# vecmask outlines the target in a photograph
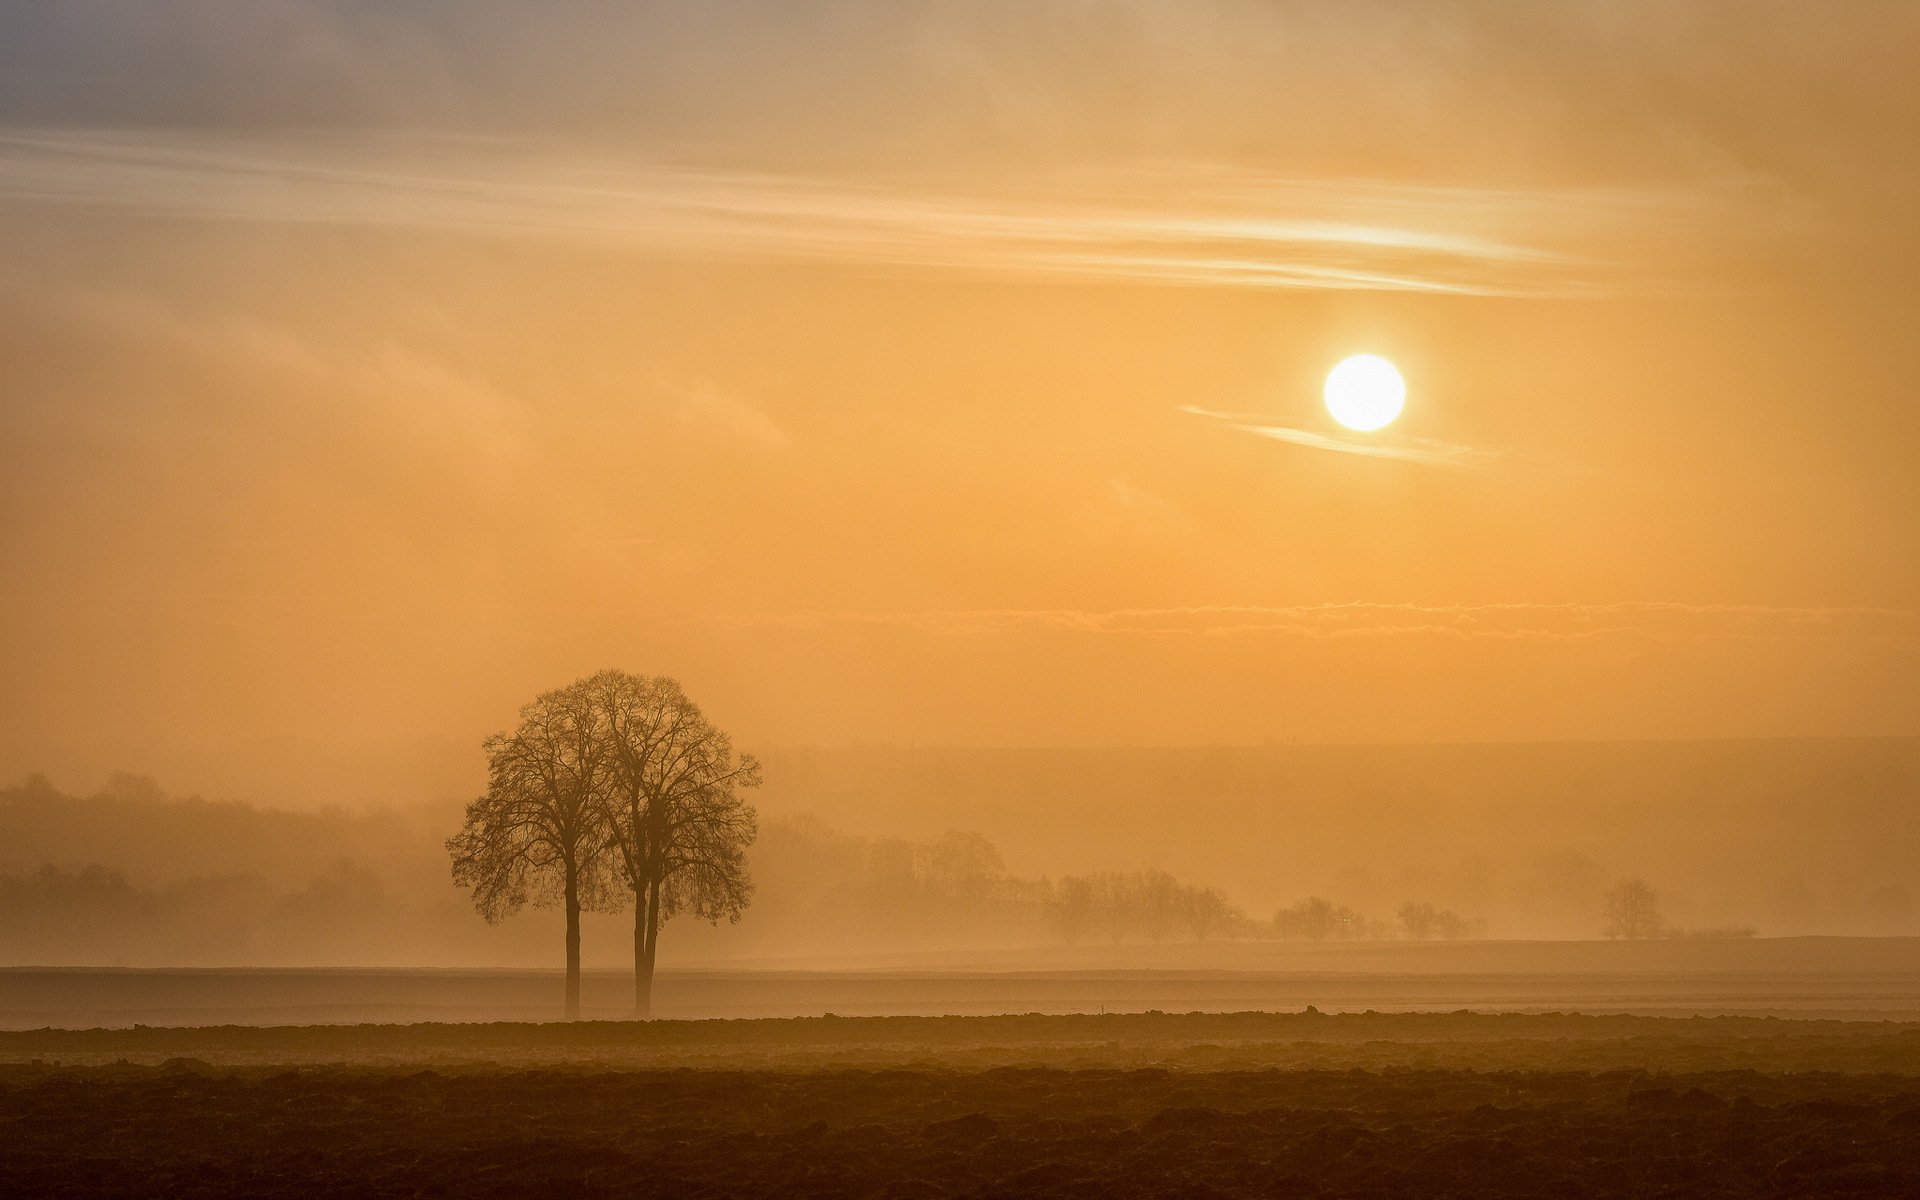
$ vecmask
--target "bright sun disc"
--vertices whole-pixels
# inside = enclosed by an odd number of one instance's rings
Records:
[[[1371,432],[1385,427],[1399,416],[1404,406],[1406,391],[1404,380],[1392,363],[1380,356],[1363,354],[1349,357],[1337,364],[1328,375],[1324,387],[1324,401],[1329,412],[1340,425],[1357,432]]]

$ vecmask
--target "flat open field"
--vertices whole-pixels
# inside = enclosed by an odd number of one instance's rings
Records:
[[[52,1030],[0,1034],[0,1178],[20,1195],[549,1196],[1887,1196],[1920,1194],[1920,1023],[1504,1014],[1145,1014],[1065,1017],[835,1018],[693,1022]]]
[[[1920,1019],[1920,938],[1787,938],[1632,942],[1266,943],[1072,948],[845,962],[799,969],[779,964],[662,970],[656,984],[654,1015],[673,1018],[1056,1013],[1297,1011],[1311,1004],[1327,1011],[1571,1011],[1683,1016],[1729,1014]],[[539,970],[145,969],[0,968],[0,1029],[101,1026],[550,1020],[559,1015],[559,973]],[[617,1020],[632,1013],[631,975],[620,968],[585,973],[584,1015]]]

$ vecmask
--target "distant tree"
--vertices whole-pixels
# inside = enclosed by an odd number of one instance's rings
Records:
[[[1148,939],[1157,944],[1172,933],[1184,921],[1187,889],[1166,871],[1152,870],[1134,876],[1134,887],[1138,909],[1136,920]]]
[[[542,694],[524,708],[516,731],[488,738],[484,744],[489,771],[487,792],[467,806],[463,828],[447,841],[455,883],[470,889],[475,906],[490,923],[501,920],[528,905],[561,904],[565,912],[565,1017],[571,1021],[580,1015],[580,911],[603,907],[609,898],[606,873],[607,830],[602,805],[608,767],[608,747],[591,694],[582,682]]]
[[[1098,872],[1091,877],[1094,885],[1099,924],[1114,945],[1118,945],[1130,936],[1145,931],[1147,898],[1143,877],[1138,872]]]
[[[1132,933],[1144,930],[1144,895],[1139,874],[1106,871],[1063,878],[1054,900],[1054,917],[1064,939],[1071,943],[1088,934],[1104,934],[1116,946]]]
[[[935,887],[945,891],[964,890],[971,887],[977,888],[981,881],[1004,874],[1006,868],[1000,852],[988,839],[976,832],[950,830],[917,849],[916,857],[925,876]]]
[[[1666,927],[1660,912],[1658,894],[1640,878],[1632,877],[1618,882],[1607,892],[1605,903],[1605,937],[1620,939],[1642,939],[1662,936]]]
[[[1414,940],[1425,940],[1436,937],[1451,940],[1474,936],[1484,929],[1484,922],[1467,919],[1450,910],[1440,908],[1428,902],[1409,902],[1401,906],[1398,912],[1401,927],[1406,936]]]
[[[1370,930],[1367,921],[1351,908],[1335,904],[1323,897],[1310,897],[1276,913],[1274,924],[1277,935],[1284,939],[1322,940],[1335,939],[1352,939],[1366,936]]]
[[[1211,934],[1223,930],[1239,915],[1225,897],[1213,889],[1189,886],[1182,889],[1180,900],[1182,916],[1195,941],[1204,943]]]
[[[739,793],[760,783],[760,766],[751,755],[735,755],[728,735],[713,726],[673,679],[604,671],[583,682],[605,738],[608,766],[600,796],[600,809],[612,850],[611,859],[630,896],[634,914],[635,1008],[637,1016],[649,1015],[660,925],[684,911],[711,921],[740,919],[752,891],[744,853],[757,834],[756,815]]]
[[[1083,876],[1070,876],[1062,879],[1050,902],[1050,913],[1059,936],[1068,945],[1075,945],[1092,930],[1097,920],[1097,900],[1092,880]]]
[[[1397,912],[1406,935],[1413,940],[1425,940],[1435,936],[1439,928],[1439,911],[1433,904],[1426,902],[1409,902],[1402,905]]]

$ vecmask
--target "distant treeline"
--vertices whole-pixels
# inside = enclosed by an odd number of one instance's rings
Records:
[[[1223,892],[1157,870],[1107,871],[1051,877],[1023,877],[1007,870],[999,850],[980,834],[952,831],[928,840],[871,839],[833,829],[815,818],[769,822],[753,855],[762,896],[740,925],[750,933],[772,932],[839,950],[1012,945],[1206,942],[1211,939],[1465,938],[1484,935],[1486,924],[1416,900],[1403,905],[1393,922],[1368,920],[1345,907],[1315,897],[1264,919],[1249,916]]]
[[[1258,920],[1315,895],[1402,930],[1401,905],[1424,903],[1486,924],[1486,936],[1501,938],[1595,937],[1605,932],[1607,892],[1636,875],[1658,891],[1667,920],[1688,927],[1756,925],[1769,934],[1920,935],[1920,738],[1884,739],[1481,745],[1126,748],[839,748],[769,752],[763,813],[810,811],[842,829],[900,828],[921,836],[947,826],[980,831],[1026,873],[1081,873],[1150,865],[1229,894]]]
[[[0,965],[548,965],[555,926],[549,913],[491,927],[477,920],[450,878],[440,840],[458,808],[450,803],[407,812],[293,812],[168,796],[149,780],[122,776],[91,796],[69,796],[39,777],[0,792]],[[673,943],[675,962],[775,961],[1075,944],[1085,948],[1250,940],[1449,939],[1510,936],[1499,909],[1460,903],[1459,896],[1500,896],[1495,882],[1474,889],[1440,876],[1433,890],[1382,894],[1301,889],[1276,911],[1247,912],[1225,888],[1160,870],[1096,870],[1052,875],[1011,869],[999,846],[979,834],[955,831],[926,838],[861,836],[807,816],[773,816],[750,852],[758,899],[738,926],[691,925]],[[1640,881],[1568,851],[1511,885],[1537,905],[1556,904],[1566,936],[1661,937],[1746,935],[1746,927],[1688,929],[1669,915],[1668,880]],[[618,965],[626,926],[618,917],[595,917],[601,965]],[[1906,894],[1882,888],[1887,912],[1906,911]],[[1467,880],[1497,878],[1490,866]],[[1526,880],[1554,880],[1556,892]]]
[[[0,874],[0,962],[37,965],[272,964],[334,963],[345,958],[338,950],[357,943],[377,951],[392,934],[394,919],[414,917],[370,868],[345,861],[285,890],[256,874],[203,875],[155,886],[135,886],[122,870],[97,864],[72,867],[48,864],[20,874]]]
[[[1222,894],[1158,871],[1104,872],[1053,879],[1023,879],[1005,871],[998,851],[979,835],[955,831],[927,841],[861,839],[804,819],[771,824],[765,902],[756,912],[756,941],[782,929],[805,928],[840,952],[1065,943],[1203,942],[1211,938],[1308,940],[1476,936],[1482,926],[1424,903],[1408,903],[1399,924],[1374,921],[1320,898],[1307,899],[1267,920],[1250,919]],[[158,885],[138,886],[120,869],[95,863],[76,866],[45,864],[29,871],[0,874],[0,958],[12,963],[281,962],[332,961],[342,947],[358,944],[377,950],[399,940],[415,945],[434,914],[410,903],[365,865],[343,860],[288,888],[247,872],[197,876]]]
[[[167,796],[148,779],[121,776],[93,797],[68,797],[40,778],[0,794],[0,963],[377,964],[543,961],[547,948],[537,922],[488,928],[470,918],[463,898],[447,879],[430,815],[406,822],[386,813],[291,813]],[[803,816],[769,820],[751,854],[759,900],[737,927],[690,926],[683,937],[692,956],[892,953],[1043,945],[1199,942],[1209,939],[1470,936],[1481,927],[1449,913],[1398,925],[1356,919],[1349,910],[1315,899],[1270,918],[1249,918],[1223,892],[1154,870],[1029,877],[1009,871],[998,848],[979,834],[954,830],[929,839],[867,838]]]

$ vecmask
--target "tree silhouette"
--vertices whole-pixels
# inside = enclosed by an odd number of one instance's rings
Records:
[[[1097,920],[1097,901],[1095,883],[1086,876],[1071,876],[1063,879],[1050,905],[1051,912],[1061,939],[1068,945],[1077,944],[1093,927]]]
[[[673,679],[604,671],[584,681],[606,741],[608,768],[599,800],[614,865],[631,896],[634,912],[635,1011],[648,1016],[660,925],[685,911],[708,920],[738,920],[752,892],[744,855],[756,834],[756,815],[738,793],[760,783],[759,763],[750,755],[735,756],[728,736],[713,726]]]
[[[490,922],[500,921],[528,904],[561,904],[565,911],[565,1016],[571,1021],[579,1016],[580,972],[580,912],[604,907],[609,897],[605,867],[607,828],[600,801],[606,785],[608,746],[599,715],[584,681],[542,694],[524,708],[516,731],[486,739],[489,779],[486,793],[468,805],[462,829],[447,841],[455,883],[471,889],[476,908]]]
[[[1219,892],[1182,883],[1165,871],[1154,870],[1142,872],[1100,872],[1085,876],[1067,876],[1049,891],[1047,906],[1059,937],[1069,945],[1094,932],[1104,932],[1115,945],[1136,934],[1158,943],[1184,928],[1198,943],[1242,917]]]
[[[1186,885],[1180,892],[1181,914],[1196,943],[1206,941],[1210,934],[1225,928],[1240,916],[1225,897],[1213,889]]]
[[[1466,919],[1451,910],[1440,908],[1429,902],[1409,902],[1401,904],[1397,914],[1406,936],[1414,940],[1425,940],[1435,937],[1451,940],[1477,935],[1484,926],[1483,922]]]
[[[1277,912],[1274,919],[1275,930],[1281,938],[1310,940],[1353,939],[1365,936],[1367,932],[1367,921],[1351,908],[1314,895]]]
[[[1655,890],[1637,876],[1619,881],[1607,894],[1605,935],[1610,938],[1635,939],[1660,937],[1666,930],[1659,909],[1659,898]]]

